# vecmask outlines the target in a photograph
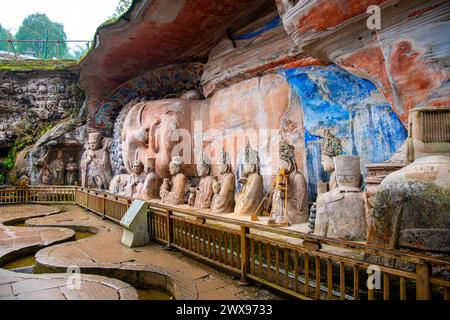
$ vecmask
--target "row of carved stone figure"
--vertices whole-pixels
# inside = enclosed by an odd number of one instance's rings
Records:
[[[72,156],[68,157],[68,161],[67,164],[65,163],[62,150],[57,150],[56,157],[49,165],[42,161],[38,165],[40,169],[39,175],[40,183],[47,185],[53,184],[54,185],[78,185],[78,166],[74,159]]]
[[[155,173],[155,159],[147,158],[147,172],[144,172],[144,164],[138,160],[132,162],[132,173],[118,175],[112,178],[108,151],[102,146],[100,134],[93,133],[89,135],[88,147],[81,159],[82,185],[91,188],[109,189],[110,192],[144,200],[160,199],[163,204],[180,205],[187,203],[191,206],[200,209],[211,209],[212,213],[233,213],[244,216],[249,215],[257,216],[262,213],[264,200],[263,179],[260,173],[258,152],[247,143],[243,167],[243,176],[238,182],[243,186],[239,192],[235,192],[235,176],[232,171],[230,155],[223,150],[219,157],[218,166],[219,177],[211,176],[211,164],[206,155],[202,154],[196,168],[200,180],[196,186],[188,187],[188,177],[182,172],[183,160],[177,156],[172,158],[169,167],[171,178],[162,179]],[[307,185],[304,175],[298,171],[293,146],[286,143],[281,143],[280,152],[279,171],[285,179],[282,187],[276,186],[269,191],[270,195],[269,200],[271,204],[269,223],[276,225],[291,225],[310,222],[311,231],[318,235],[351,240],[365,240],[367,232],[367,224],[366,219],[367,207],[364,194],[360,189],[361,181],[360,162],[358,157],[341,155],[342,147],[339,140],[330,133],[326,133],[322,147],[323,168],[330,173],[330,181],[326,183],[319,183],[317,200],[312,209],[314,215],[310,218],[307,199]]]

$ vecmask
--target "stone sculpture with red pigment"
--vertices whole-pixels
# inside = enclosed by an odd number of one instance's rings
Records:
[[[209,158],[204,154],[202,153],[200,157],[199,162],[197,165],[197,173],[200,178],[199,184],[195,190],[195,196],[194,207],[198,209],[210,209],[212,200],[214,194],[213,191],[213,182],[214,178],[211,175],[211,166]]]
[[[212,204],[212,212],[218,214],[227,213],[231,213],[234,211],[235,201],[235,176],[232,171],[230,154],[224,151],[223,149],[219,156],[218,163],[218,169],[219,175],[218,179],[213,182],[213,190],[214,194]]]
[[[100,133],[95,132],[89,134],[87,149],[82,156],[80,165],[82,174],[82,186],[85,187],[101,189],[108,189],[111,178],[111,170],[108,147],[109,147],[108,142],[103,139]]]
[[[171,205],[177,205],[184,204],[184,197],[187,185],[187,179],[182,171],[183,159],[178,156],[174,156],[169,165],[169,171],[171,176],[170,180],[166,178],[163,183],[160,190],[161,203]]]

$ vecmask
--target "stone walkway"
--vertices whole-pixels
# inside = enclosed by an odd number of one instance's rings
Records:
[[[70,274],[56,274],[36,275],[22,274],[0,269],[0,300],[137,300],[138,296],[137,291],[128,284],[121,281],[100,276],[81,274],[77,278]]]
[[[83,273],[94,274],[113,277],[131,284],[136,287],[144,287],[150,284],[157,287],[169,288],[176,299],[228,299],[232,300],[251,299],[277,299],[281,297],[259,286],[241,287],[236,279],[185,255],[178,252],[167,251],[162,246],[153,243],[149,245],[137,248],[129,248],[121,244],[122,231],[121,227],[85,211],[77,206],[61,206],[64,212],[39,218],[28,219],[25,225],[46,227],[54,226],[71,228],[78,231],[89,231],[97,234],[94,236],[74,242],[69,242],[56,245],[40,250],[36,255],[36,269],[40,272],[65,272],[68,266],[75,265],[79,267]]]
[[[13,222],[20,222],[27,218],[34,217],[51,215],[61,211],[60,209],[52,207],[39,205],[18,205],[13,206],[0,206],[0,266],[18,257],[28,254],[36,252],[41,249],[48,246],[75,239],[75,231],[64,228],[36,228],[18,227],[3,225]]]

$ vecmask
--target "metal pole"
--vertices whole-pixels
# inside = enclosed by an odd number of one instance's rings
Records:
[[[44,59],[45,60],[47,59],[48,49],[48,44],[49,38],[48,31],[47,29],[45,44]]]

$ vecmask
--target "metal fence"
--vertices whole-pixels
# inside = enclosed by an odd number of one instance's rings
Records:
[[[64,55],[64,53],[69,53],[67,48],[69,44],[80,44],[77,48],[81,50],[81,54],[83,54],[89,50],[92,40],[51,40],[47,39],[43,40],[24,40],[0,39],[0,44],[6,44],[0,52],[0,59],[13,60],[41,60],[54,59],[58,60],[63,59],[75,59],[75,57]],[[26,50],[22,49],[26,45]]]
[[[253,280],[301,299],[354,300],[407,300],[450,299],[450,283],[445,276],[450,270],[450,261],[401,250],[392,250],[369,246],[361,243],[326,238],[283,228],[278,228],[247,221],[198,212],[191,209],[149,202],[148,220],[150,237],[154,240],[240,275],[241,281]],[[30,187],[28,191],[14,188],[0,189],[0,204],[72,202],[118,224],[131,204],[132,200],[105,192],[76,187]]]

